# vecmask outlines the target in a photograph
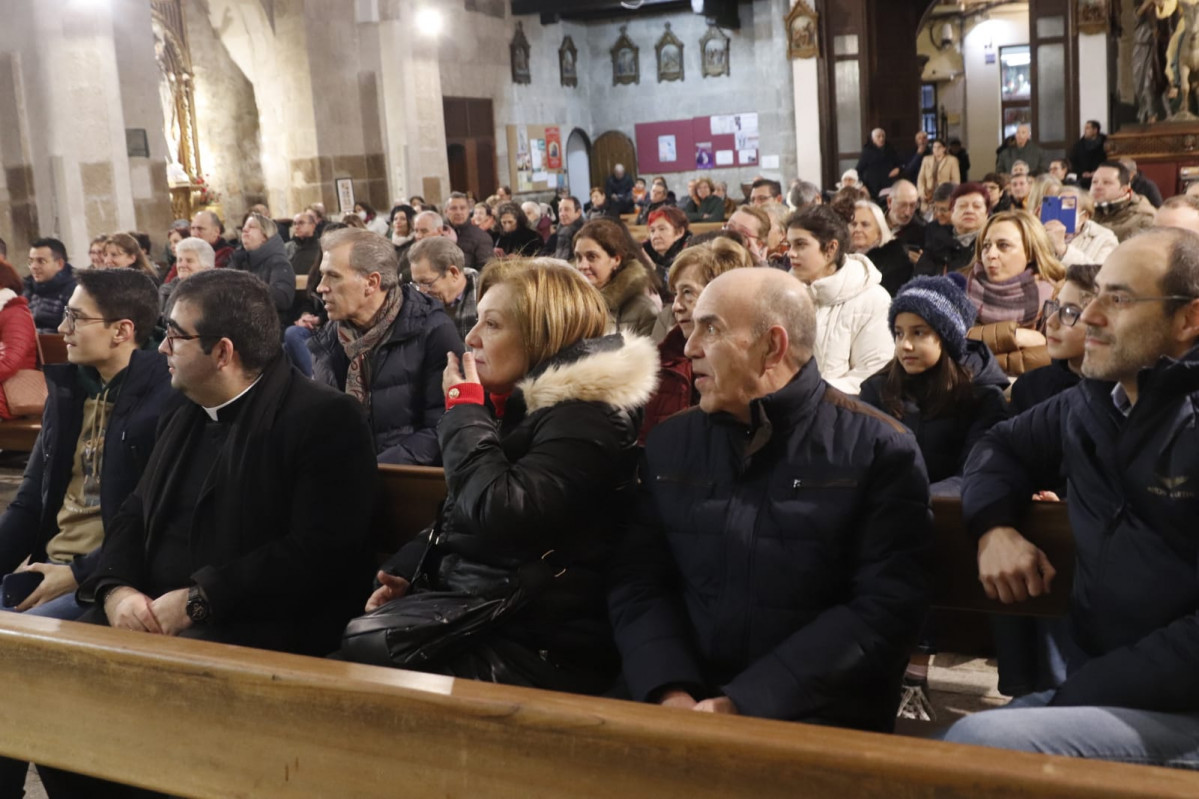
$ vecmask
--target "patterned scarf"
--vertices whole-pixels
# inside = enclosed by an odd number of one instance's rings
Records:
[[[1041,280],[1030,267],[1014,278],[1000,283],[990,282],[981,263],[976,262],[972,268],[967,288],[968,295],[979,310],[978,324],[988,324],[1015,320],[1020,325],[1027,325],[1036,319],[1044,301],[1051,298],[1054,287],[1049,281]]]
[[[368,356],[389,333],[401,310],[403,300],[401,287],[397,286],[389,291],[387,298],[366,331],[362,333],[348,323],[338,323],[338,339],[350,362],[346,378],[345,391],[369,409],[370,405],[369,387],[371,379]]]

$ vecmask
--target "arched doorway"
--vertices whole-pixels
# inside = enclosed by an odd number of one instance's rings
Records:
[[[568,186],[570,194],[578,199],[583,203],[587,203],[591,180],[590,166],[591,160],[591,144],[586,134],[580,128],[575,128],[569,136],[566,148],[566,159]]]
[[[590,170],[592,185],[602,187],[606,178],[611,175],[613,167],[618,163],[624,165],[627,174],[635,179],[637,175],[635,148],[633,141],[626,135],[618,131],[607,131],[595,140],[591,159]]]

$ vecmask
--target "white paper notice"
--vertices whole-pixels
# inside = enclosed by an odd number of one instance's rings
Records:
[[[658,137],[658,147],[659,151],[658,160],[663,163],[672,163],[677,161],[676,137],[673,135],[663,135]]]
[[[536,172],[543,169],[543,162],[542,158],[543,154],[542,150],[537,146],[533,146],[531,153],[531,162],[533,171]],[[536,145],[536,140],[533,144]]]
[[[715,162],[716,166],[730,166],[734,164],[734,152],[731,150],[719,150],[715,152]]]
[[[759,141],[756,131],[752,133],[740,131],[735,134],[735,148],[738,150],[757,150],[759,147],[758,141]]]
[[[735,124],[735,117],[732,115],[723,115],[719,116],[711,116],[710,121],[711,135],[725,135],[734,133],[736,129]]]
[[[763,169],[778,169],[780,166],[780,156],[776,155],[762,155],[760,164]]]
[[[532,174],[532,179],[533,183],[541,183],[548,182],[548,173],[544,171],[534,171]]]
[[[752,165],[756,164],[758,155],[757,150],[741,150],[738,155],[739,161],[741,165]]]

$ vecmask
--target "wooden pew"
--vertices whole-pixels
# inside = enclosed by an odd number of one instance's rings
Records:
[[[41,428],[41,417],[39,415],[8,420],[0,421],[0,450],[12,452],[31,452]],[[38,333],[38,340],[45,364],[59,364],[68,362],[65,341],[63,335],[55,333]]]
[[[444,470],[438,467],[379,465],[380,488],[371,534],[372,548],[379,563],[398,550],[401,545],[412,538],[434,521],[446,492]]]
[[[659,799],[804,797],[808,799],[1050,799],[1150,797],[1177,799],[1199,795],[1199,775],[1192,772],[984,749],[918,739],[756,719],[691,713],[646,705],[496,685],[0,613],[0,683],[8,687],[0,711],[0,754],[190,797],[452,797],[653,797]]]
[[[39,333],[38,338],[45,364],[59,364],[68,362],[65,340],[63,334],[53,333]]]

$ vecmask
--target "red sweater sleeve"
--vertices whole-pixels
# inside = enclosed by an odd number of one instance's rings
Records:
[[[26,299],[18,297],[9,301],[0,311],[0,342],[4,345],[0,354],[0,382],[8,379],[21,369],[33,369],[37,367],[37,354],[36,332]]]

